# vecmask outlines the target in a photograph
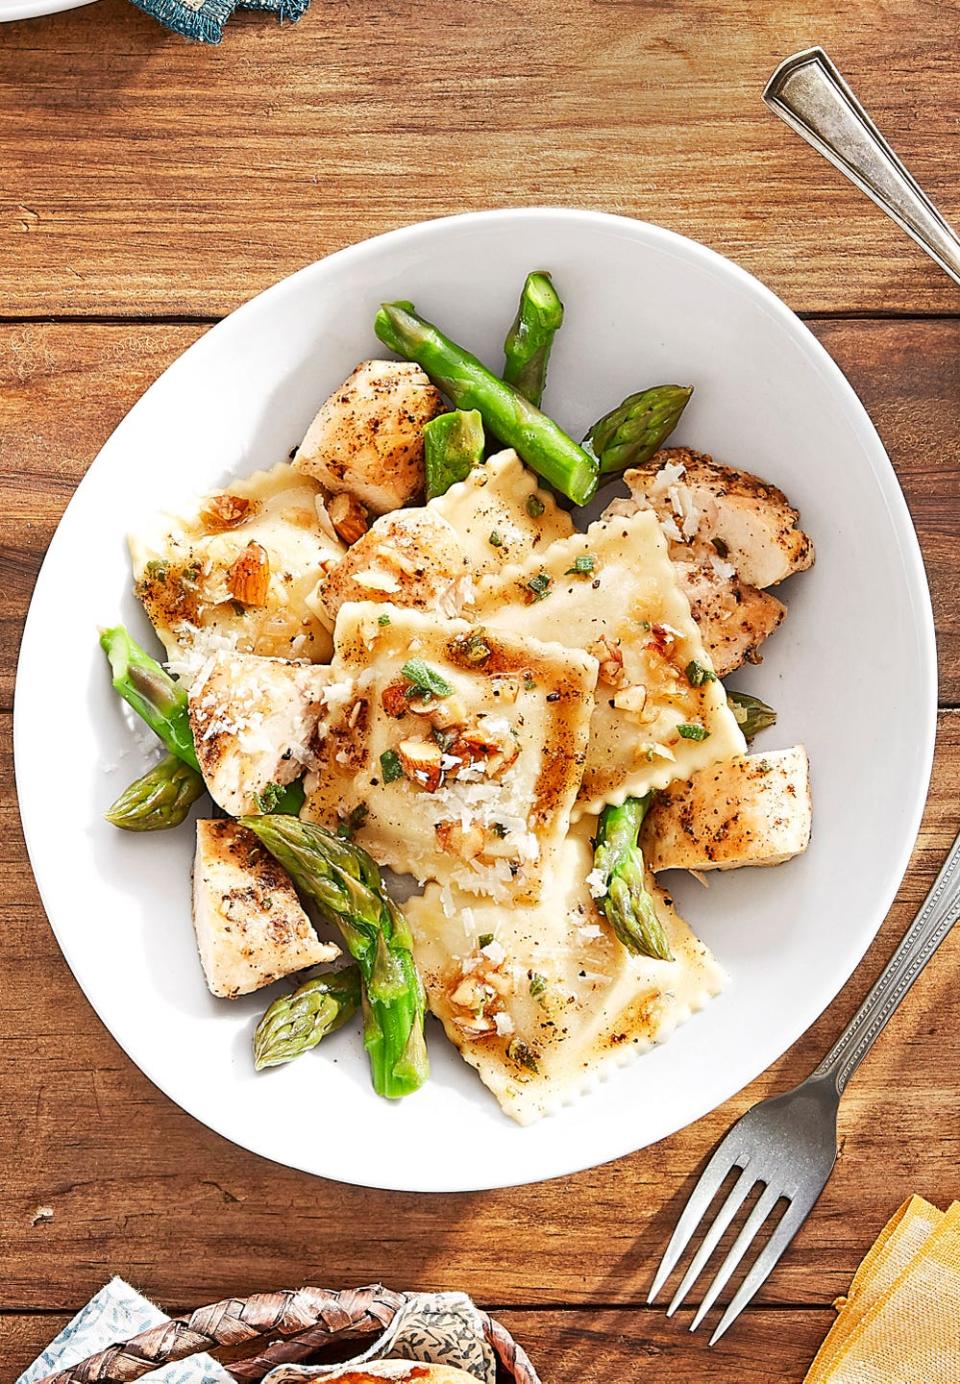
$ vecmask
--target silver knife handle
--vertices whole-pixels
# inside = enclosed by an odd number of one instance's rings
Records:
[[[960,916],[960,835],[958,835],[934,884],[910,927],[884,971],[844,1032],[812,1075],[834,1077],[838,1094],[842,1093],[848,1081],[918,976]]]
[[[885,211],[905,231],[918,242],[949,276],[960,284],[960,238],[929,199],[888,144],[822,48],[810,48],[787,58],[775,71],[762,95],[767,105]]]

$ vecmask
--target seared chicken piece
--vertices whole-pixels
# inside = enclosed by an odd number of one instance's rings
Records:
[[[208,987],[214,996],[232,998],[254,991],[294,972],[334,959],[341,953],[334,943],[321,942],[299,901],[289,877],[251,832],[232,820],[198,820],[194,874],[194,923],[198,948]]]
[[[441,397],[420,367],[413,363],[369,360],[359,364],[345,382],[324,403],[311,424],[294,460],[295,468],[319,482],[329,493],[350,493],[374,514],[382,514],[407,504],[424,491],[424,462],[423,425],[444,410]]]
[[[740,757],[699,770],[688,782],[676,781],[658,795],[644,823],[641,840],[645,860],[652,871],[676,868],[700,871],[779,864],[807,850],[811,829],[811,804],[808,757],[803,746]]]
[[[153,531],[129,537],[136,591],[167,652],[170,668],[187,687],[212,653],[229,648],[261,655],[325,661],[330,651],[329,633],[304,603],[320,573],[339,559],[345,549],[329,524],[322,524],[318,515],[319,485],[286,462],[232,483],[229,490],[203,498],[192,513],[177,517],[163,516]]]
[[[760,663],[759,647],[780,624],[786,613],[786,607],[774,595],[741,582],[736,574],[728,575],[729,566],[717,557],[713,549],[699,550],[691,547],[689,560],[674,561],[678,581],[690,603],[692,616],[699,628],[703,642],[717,676],[725,677],[746,662]]]
[[[678,544],[689,544],[693,539],[711,543],[720,557],[730,562],[743,583],[764,589],[814,564],[813,541],[798,527],[799,514],[781,490],[749,473],[716,463],[709,456],[684,448],[661,449],[645,466],[626,471],[624,477],[634,499],[643,506],[656,509],[669,539]]]
[[[435,611],[443,616],[459,613],[458,587],[469,577],[469,561],[455,529],[443,518],[429,509],[406,509],[382,516],[354,543],[342,561],[320,580],[309,602],[318,617],[332,628],[341,605],[351,601],[386,601],[401,607]]]
[[[311,759],[330,675],[328,666],[313,667],[249,655],[228,653],[217,655],[198,678],[190,694],[189,709],[195,747],[206,785],[215,802],[234,817],[263,810],[259,800],[272,783],[282,787],[299,777]]]

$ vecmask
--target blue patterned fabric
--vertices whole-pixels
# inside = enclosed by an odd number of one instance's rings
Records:
[[[297,22],[307,9],[311,0],[132,0],[137,6],[169,28],[195,41],[218,44],[223,36],[223,26],[236,9],[252,9],[276,14],[280,21]]]
[[[124,1342],[145,1329],[170,1319],[123,1280],[115,1277],[101,1289],[61,1332],[36,1361],[21,1375],[16,1384],[32,1384],[55,1371],[77,1363],[112,1344]],[[234,1384],[233,1379],[209,1356],[200,1355],[168,1365],[149,1376],[150,1384]]]
[[[455,1366],[481,1384],[496,1384],[496,1358],[485,1336],[483,1321],[471,1299],[462,1293],[410,1294],[389,1326],[366,1350],[348,1363],[316,1366],[282,1365],[268,1373],[262,1384],[297,1384],[331,1377],[330,1384],[346,1369],[375,1362],[407,1362],[442,1363]],[[120,1278],[114,1278],[82,1309],[35,1362],[20,1377],[16,1384],[33,1384],[55,1371],[77,1363],[112,1344],[126,1342],[136,1333],[170,1319]],[[168,1365],[148,1376],[150,1384],[235,1384],[231,1376],[210,1356],[199,1355]],[[389,1363],[383,1372],[389,1378]]]

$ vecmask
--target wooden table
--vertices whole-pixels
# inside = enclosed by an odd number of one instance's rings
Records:
[[[220,50],[190,48],[121,0],[0,29],[0,502],[3,740],[0,1118],[0,1364],[9,1379],[113,1271],[173,1309],[282,1284],[352,1285],[383,1278],[397,1287],[462,1288],[498,1312],[539,1363],[545,1381],[799,1381],[833,1316],[831,1306],[887,1215],[913,1189],[943,1204],[957,1194],[960,936],[948,941],[847,1093],[841,1116],[842,1158],[820,1204],[756,1303],[714,1352],[642,1301],[668,1231],[712,1143],[750,1103],[803,1077],[860,1001],[925,890],[957,826],[960,777],[960,292],[878,212],[762,108],[758,93],[778,59],[822,40],[945,213],[959,220],[956,7],[912,0],[835,5],[828,0],[734,0],[492,1],[428,8],[399,0],[321,0],[295,29],[250,14],[235,19]],[[770,1071],[715,1114],[654,1148],[558,1183],[479,1195],[429,1197],[362,1191],[283,1170],[228,1144],[173,1107],[127,1060],[86,1005],[46,926],[18,830],[8,738],[18,635],[44,549],[77,482],[111,430],[152,379],[211,323],[284,273],[369,233],[467,207],[566,203],[644,216],[703,240],[757,273],[809,320],[871,410],[906,491],[928,562],[940,645],[942,710],[932,793],[911,869],[879,939],[828,1014]],[[69,777],[69,674],[64,676],[64,775]],[[39,1205],[54,1209],[50,1224],[32,1224]]]

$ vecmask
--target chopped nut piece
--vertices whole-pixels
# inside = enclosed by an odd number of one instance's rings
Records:
[[[405,679],[399,679],[386,686],[381,695],[381,701],[385,712],[390,716],[396,719],[402,718],[411,707],[410,702],[406,695],[407,683]]]
[[[466,1017],[456,1017],[453,1021],[465,1035],[475,1038],[490,1036],[497,1032],[497,1026],[495,1020],[485,1015],[477,1015]]]
[[[251,516],[253,502],[247,498],[227,493],[223,493],[209,497],[200,513],[200,519],[206,529],[216,532],[224,531],[238,526]]]
[[[463,828],[459,822],[447,821],[438,823],[435,829],[438,842],[442,850],[463,860],[474,859],[483,852],[485,847],[484,832],[482,828],[475,824],[467,829]]]
[[[439,730],[444,730],[463,724],[467,714],[465,705],[462,698],[456,693],[437,702],[428,709],[432,725]]]
[[[435,792],[440,786],[443,777],[442,762],[443,756],[440,748],[434,741],[409,739],[401,742],[396,748],[401,764],[407,777],[429,792]]]
[[[251,541],[229,569],[227,576],[227,586],[233,598],[242,604],[250,606],[260,606],[266,603],[269,590],[270,566],[268,554],[264,548],[258,543]]]
[[[598,680],[612,687],[622,686],[625,677],[623,655],[618,641],[605,635],[589,646],[588,652],[598,659],[600,664]]]
[[[621,690],[614,695],[613,703],[616,708],[625,712],[638,714],[643,712],[647,698],[647,689],[642,685],[638,684]]]
[[[477,1010],[488,998],[480,981],[475,975],[468,975],[462,980],[451,995],[451,1002],[465,1009]]]
[[[343,492],[332,497],[327,505],[327,511],[334,529],[341,540],[349,546],[356,542],[369,528],[369,516],[363,505],[353,496]]]

